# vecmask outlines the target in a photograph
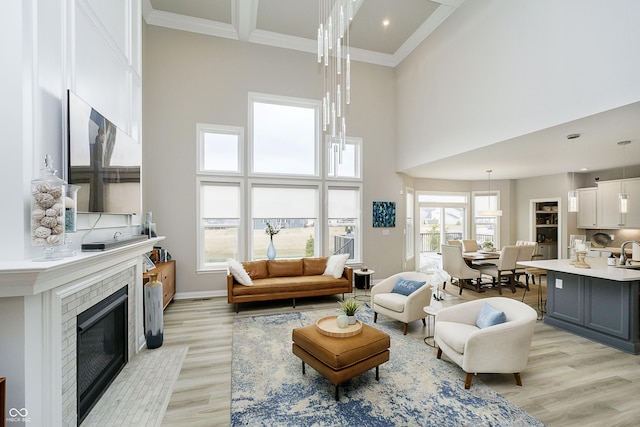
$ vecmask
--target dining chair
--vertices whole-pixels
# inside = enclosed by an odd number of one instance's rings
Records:
[[[518,262],[523,261],[530,261],[534,260],[538,251],[538,244],[535,242],[526,242],[526,244],[521,244],[519,245],[517,241],[515,245],[519,248],[518,253],[518,257],[516,260],[516,266],[515,277],[516,283],[518,283],[521,275],[527,275],[526,271],[527,267],[523,265],[518,264]],[[529,291],[529,281],[527,277],[525,280],[525,288]]]
[[[498,259],[496,264],[488,264],[478,265],[478,269],[481,273],[492,277],[492,281],[493,285],[498,287],[499,294],[502,295],[502,280],[506,278],[513,293],[516,293],[515,282],[515,276],[516,264],[518,256],[521,247],[514,245],[509,245],[502,248],[499,259]]]
[[[466,280],[476,279],[475,288],[476,292],[479,292],[481,275],[480,271],[469,267],[462,256],[462,246],[454,245],[441,245],[442,263],[442,269],[450,275],[452,282],[455,277],[458,281],[459,291],[459,295],[461,294]],[[443,284],[443,290],[446,286],[446,280]]]
[[[462,240],[463,253],[464,252],[477,252],[478,250],[478,244],[476,240],[472,240],[470,239],[468,240]]]
[[[447,243],[447,245],[453,245],[462,247],[462,241],[460,240],[448,240]]]

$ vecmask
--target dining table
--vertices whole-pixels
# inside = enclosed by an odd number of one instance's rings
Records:
[[[475,261],[482,261],[498,259],[500,258],[500,251],[476,251],[472,252],[463,252],[463,257],[467,263],[471,263]]]

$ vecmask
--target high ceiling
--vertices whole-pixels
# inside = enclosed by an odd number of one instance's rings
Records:
[[[486,169],[493,169],[492,179],[513,179],[576,171],[585,168],[592,171],[613,168],[640,163],[640,102],[567,123],[423,165],[403,172],[415,177],[468,180],[486,179]],[[308,52],[316,52],[316,35],[318,19],[318,0],[143,0],[143,15],[147,24]],[[350,28],[352,59],[390,67],[395,67],[437,28],[464,0],[355,0],[355,17]],[[580,133],[581,137],[568,143],[566,135]],[[616,143],[624,140],[632,141],[623,151]],[[389,19],[389,25],[384,27],[382,21]]]

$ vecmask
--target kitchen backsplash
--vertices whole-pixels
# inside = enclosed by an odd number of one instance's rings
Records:
[[[595,230],[584,230],[588,241],[592,242],[592,247],[602,246],[595,242],[601,242],[604,240],[598,236],[594,240],[594,235],[601,233],[607,234],[612,241],[606,245],[609,247],[615,247],[619,248],[622,243],[628,240],[634,240],[640,242],[640,229],[597,229]]]

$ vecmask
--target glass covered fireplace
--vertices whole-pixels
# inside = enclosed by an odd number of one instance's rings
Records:
[[[83,420],[127,362],[128,354],[128,286],[122,288],[77,316],[77,413],[78,426]]]

